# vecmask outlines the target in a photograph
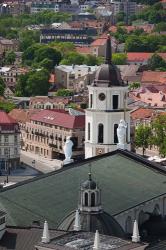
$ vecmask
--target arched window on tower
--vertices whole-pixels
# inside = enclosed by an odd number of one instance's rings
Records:
[[[90,140],[90,123],[88,123],[88,140]]]
[[[95,193],[92,193],[91,196],[91,207],[94,207],[95,205]]]
[[[104,137],[104,128],[103,124],[100,123],[98,126],[98,143],[103,143]]]
[[[118,109],[119,103],[119,95],[113,95],[112,97],[112,101],[113,109]]]
[[[118,124],[114,124],[114,143],[118,143],[118,139],[117,132]]]
[[[85,206],[88,206],[88,193],[85,193],[85,197],[84,195],[85,199]]]
[[[92,108],[93,102],[93,96],[94,95],[90,94],[90,108]]]

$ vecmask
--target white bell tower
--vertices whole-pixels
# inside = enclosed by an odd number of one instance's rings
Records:
[[[119,123],[121,119],[124,119],[127,125],[126,134],[126,146],[129,151],[130,149],[130,112],[127,108],[126,104],[126,100],[128,93],[128,88],[127,84],[122,81],[119,69],[112,63],[112,59],[111,42],[110,36],[108,36],[106,49],[105,64],[101,65],[96,74],[95,79],[91,86],[88,86],[89,94],[89,107],[86,111],[85,144],[85,158],[87,158],[106,153],[117,149],[118,138],[117,135],[117,128]]]

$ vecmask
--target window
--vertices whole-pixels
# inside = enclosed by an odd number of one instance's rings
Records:
[[[88,140],[90,140],[90,123],[88,123]]]
[[[118,102],[119,96],[117,95],[113,95],[113,109],[118,109]]]
[[[8,143],[9,140],[8,135],[5,135],[4,138],[4,143]]]
[[[4,154],[7,158],[9,155],[9,150],[10,149],[6,148],[4,150]]]
[[[94,207],[95,205],[95,193],[92,193],[91,196],[91,206]]]
[[[16,148],[14,148],[14,154],[17,155],[18,153],[18,149]]]
[[[92,108],[93,102],[93,96],[94,95],[90,94],[90,108]]]
[[[104,133],[104,128],[103,124],[99,124],[98,127],[98,143],[103,143]]]
[[[17,135],[14,135],[14,143],[17,143]]]
[[[114,124],[114,143],[118,143],[117,131],[118,125],[119,124]]]
[[[85,206],[88,206],[88,193],[85,193]]]

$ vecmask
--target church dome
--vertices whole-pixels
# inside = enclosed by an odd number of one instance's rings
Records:
[[[120,71],[117,67],[117,66],[112,63],[112,58],[111,41],[110,36],[108,36],[107,40],[106,49],[105,64],[101,65],[97,71],[95,77],[94,81],[92,84],[92,86],[105,87],[118,86],[122,86],[124,85],[124,81],[123,83],[120,73]]]
[[[91,177],[91,173],[89,173],[89,179],[82,183],[81,185],[82,189],[92,189],[90,190],[96,189],[97,186],[95,181],[93,181]]]
[[[84,212],[80,211],[80,219],[81,229],[82,231],[95,232],[96,232],[97,229],[101,234],[107,235],[111,235],[116,237],[125,238],[125,234],[123,230],[119,224],[112,216],[107,213],[103,211],[99,213],[91,212]],[[62,222],[59,226],[58,229],[68,231],[73,231],[75,218],[75,211],[74,211],[68,215]]]

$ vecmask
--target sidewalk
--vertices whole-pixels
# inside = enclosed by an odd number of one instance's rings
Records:
[[[21,161],[27,164],[40,171],[44,173],[47,173],[56,170],[60,169],[62,166],[62,161],[54,159],[50,159],[42,157],[38,155],[34,154],[30,152],[22,151],[21,149]]]

